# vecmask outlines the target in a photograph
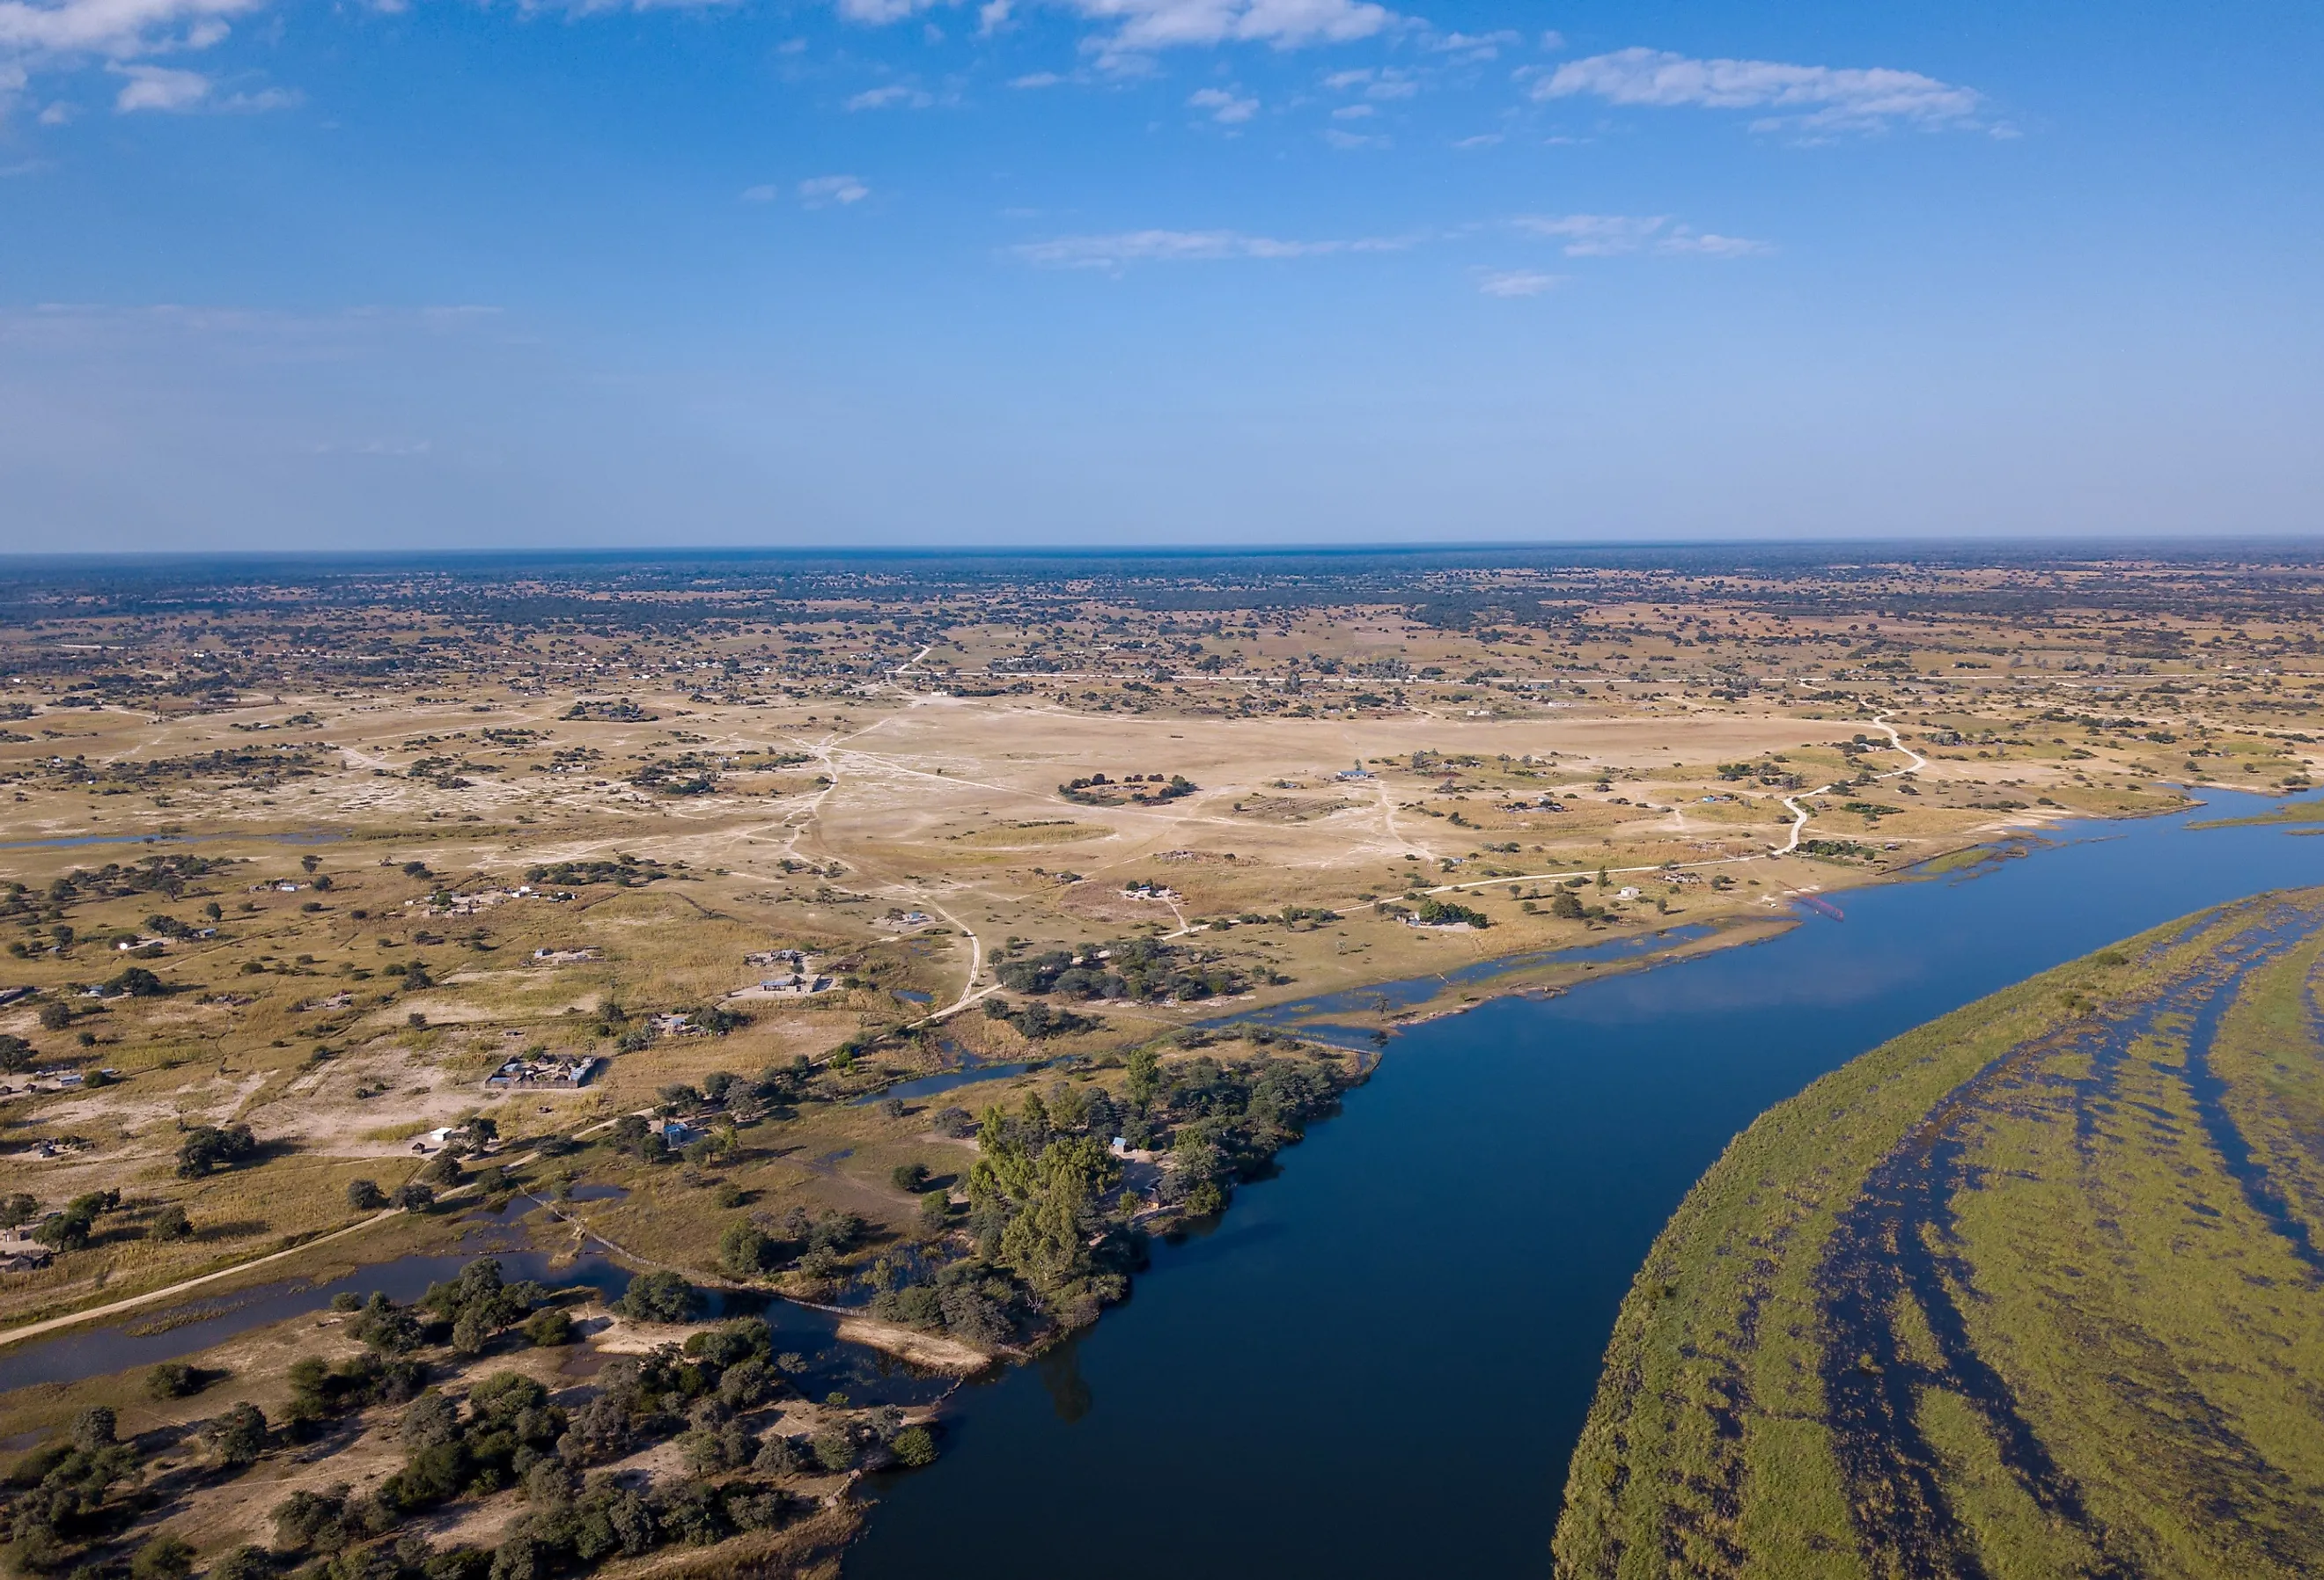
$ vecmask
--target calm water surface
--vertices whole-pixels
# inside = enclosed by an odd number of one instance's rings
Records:
[[[1972,875],[1849,893],[1844,921],[1812,915],[1784,938],[1654,970],[1588,983],[1553,1001],[1504,1000],[1397,1037],[1375,1078],[1284,1159],[1281,1177],[1241,1190],[1217,1233],[1157,1252],[1130,1301],[1061,1353],[959,1396],[945,1456],[930,1470],[886,1481],[847,1580],[981,1580],[1091,1569],[1123,1577],[1545,1575],[1562,1482],[1617,1307],[1649,1243],[1690,1184],[1755,1114],[1878,1042],[2009,983],[2187,911],[2271,887],[2324,882],[2324,840],[2271,829],[2188,830],[2187,821],[2263,809],[2275,800],[2210,791],[2209,809],[2158,820],[2066,827],[2022,860],[1995,863]]]

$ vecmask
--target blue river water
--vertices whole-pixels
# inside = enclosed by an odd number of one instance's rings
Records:
[[[1689,1186],[1753,1116],[1877,1043],[2023,977],[2186,912],[2273,887],[2324,883],[2324,839],[2276,827],[2190,829],[2189,822],[2265,810],[2276,799],[2207,790],[2208,808],[2158,819],[2056,827],[2016,860],[1841,895],[1844,920],[1812,913],[1782,937],[1654,969],[1591,980],[1554,999],[1504,999],[1397,1036],[1373,1079],[1283,1158],[1277,1178],[1243,1187],[1214,1232],[1157,1250],[1130,1299],[1070,1345],[955,1397],[942,1458],[927,1470],[879,1480],[868,1535],[850,1552],[846,1580],[988,1580],[1090,1569],[1128,1577],[1545,1575],[1564,1474],[1618,1304],[1649,1243]]]

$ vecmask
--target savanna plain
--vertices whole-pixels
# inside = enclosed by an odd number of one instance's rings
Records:
[[[24,1383],[0,1397],[8,1564],[21,1574],[163,1580],[547,1580],[560,1574],[832,1573],[872,1507],[862,1478],[941,1455],[948,1382],[1040,1351],[1126,1297],[1151,1241],[1212,1220],[1359,1087],[1412,1020],[1768,936],[1842,890],[1982,862],[2046,823],[2177,809],[2203,786],[2303,791],[2324,752],[2319,564],[2289,553],[1751,550],[1711,552],[622,558],[445,562],[13,564],[0,585],[0,1360],[107,1331],[162,1335],[269,1290],[432,1256],[466,1261],[411,1298],[352,1293],[157,1364]],[[2227,914],[2032,985],[1845,1096],[1856,1124],[1808,1148],[1776,1112],[1690,1197],[1626,1307],[1570,1492],[1558,1562],[1573,1573],[1825,1572],[2301,1572],[2319,1500],[2290,1399],[2314,1400],[2313,1252],[2281,1247],[2315,1178],[2312,896]],[[2190,1270],[2280,1351],[2297,1390],[2189,1315],[2136,1398],[2083,1388],[2054,1303],[1965,1297],[2080,1278],[2081,1321],[2151,1342],[2156,1296],[2095,1249],[2183,1207],[2274,1260]],[[2277,1184],[2255,1197],[2230,1160],[2174,1169],[2172,1150],[2243,1103]],[[2082,1146],[2105,1137],[2104,1188],[1981,1194],[1961,1185]],[[807,1311],[890,1385],[837,1386],[764,1310]],[[2157,1523],[2142,1463],[2236,1511]],[[1935,1112],[1943,1152],[1888,1181],[1897,1134]],[[2218,1389],[2197,1400],[2167,1381],[2199,1340]],[[2019,1416],[1994,1406],[1993,1370],[2041,1379]]]

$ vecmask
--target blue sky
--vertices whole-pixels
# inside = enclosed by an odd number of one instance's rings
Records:
[[[1755,3],[1394,5],[1354,0],[824,0],[533,5],[444,0],[0,0],[0,550],[752,543],[1246,542],[2318,531],[2324,491],[2324,8],[2310,3]]]

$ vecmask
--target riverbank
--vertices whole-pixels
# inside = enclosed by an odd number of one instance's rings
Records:
[[[2304,1411],[2282,1404],[2324,1387],[2324,1265],[2312,1237],[2324,1224],[2312,1140],[2324,1122],[2324,1063],[2303,1001],[2324,947],[2324,890],[2273,894],[2164,925],[1988,997],[1868,1053],[1759,1118],[1704,1175],[1656,1239],[1618,1317],[1595,1401],[1573,1455],[1555,1549],[1561,1576],[1616,1576],[1683,1552],[1697,1573],[1863,1576],[1917,1564],[1950,1573],[2166,1572],[2222,1576],[2310,1575],[2324,1562],[2324,1465]],[[2245,1446],[2230,1463],[2209,1449],[2224,1436]]]

